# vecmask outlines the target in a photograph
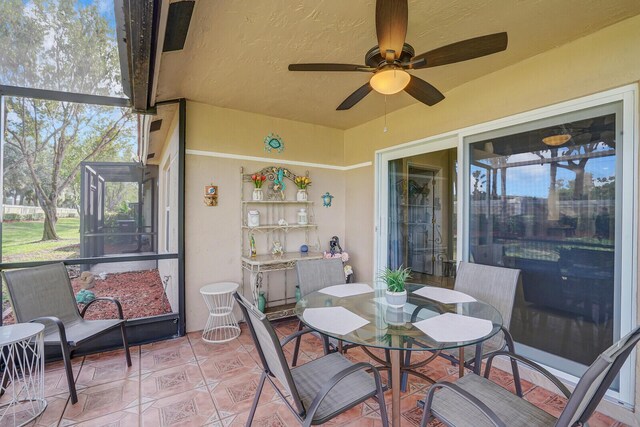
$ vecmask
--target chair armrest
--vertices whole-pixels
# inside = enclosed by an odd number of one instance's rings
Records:
[[[108,301],[114,303],[118,309],[119,319],[124,320],[123,312],[121,304],[117,299],[110,297],[98,297],[86,304],[80,313],[81,317],[85,318],[84,317],[86,310],[94,303],[100,301]]]
[[[323,385],[314,398],[307,412],[307,417],[312,420],[317,410],[324,399],[335,386],[342,380],[348,376],[360,370],[370,370],[374,375],[377,390],[382,390],[382,384],[379,372],[371,363],[361,362],[352,365],[336,374]]]
[[[495,356],[506,356],[513,360],[522,363],[544,375],[548,379],[561,391],[566,398],[570,398],[571,393],[565,385],[556,377],[547,370],[535,362],[532,361],[514,353],[507,351],[498,351],[491,354],[487,359],[484,377],[488,378],[489,376],[493,360]]]
[[[291,341],[296,338],[305,334],[312,332],[314,332],[315,331],[309,328],[305,328],[289,335],[283,338],[280,342],[281,347],[283,347]]]
[[[436,390],[442,388],[448,389],[457,394],[481,412],[497,427],[506,427],[506,425],[488,406],[468,392],[457,385],[453,383],[442,381],[443,382],[438,382],[429,388],[425,404],[423,417],[430,418],[431,416],[431,407],[433,402],[433,398]],[[420,425],[426,425],[423,418],[423,423]]]
[[[63,323],[59,318],[52,316],[43,316],[30,320],[29,323],[39,323],[48,322],[53,323],[57,326],[59,334],[60,340],[62,342],[68,343],[66,336],[66,331],[65,327]]]

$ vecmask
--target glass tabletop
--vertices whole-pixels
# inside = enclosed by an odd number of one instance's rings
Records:
[[[295,311],[299,319],[308,326],[328,336],[350,343],[386,349],[439,350],[457,348],[480,343],[492,337],[500,330],[503,321],[499,312],[492,305],[479,301],[447,304],[420,296],[412,293],[425,285],[407,284],[407,302],[401,309],[387,305],[384,289],[347,297],[336,297],[317,291],[305,296],[296,304]],[[481,337],[452,342],[441,342],[414,325],[414,323],[433,318],[448,313],[452,320],[472,321],[474,319],[480,319],[491,322],[486,331]],[[350,332],[343,334],[321,329],[305,320],[304,312],[310,308],[342,307],[365,320],[366,324]]]

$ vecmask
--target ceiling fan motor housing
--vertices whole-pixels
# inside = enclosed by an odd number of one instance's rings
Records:
[[[382,65],[386,64],[386,59],[380,52],[379,46],[375,46],[366,53],[365,58],[365,64],[370,67],[377,68]],[[398,64],[403,63],[409,62],[414,55],[415,57],[415,50],[410,44],[404,43],[402,52],[400,56],[393,62]]]

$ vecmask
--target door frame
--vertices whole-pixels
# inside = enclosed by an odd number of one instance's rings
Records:
[[[638,83],[628,85],[483,123],[376,151],[374,169],[374,249],[373,278],[377,277],[379,270],[387,265],[386,259],[388,208],[388,160],[457,147],[458,151],[457,198],[457,261],[469,261],[468,231],[469,221],[469,207],[466,199],[469,193],[469,144],[463,140],[467,137],[494,130],[615,102],[622,102],[622,142],[625,146],[625,153],[622,157],[622,187],[620,208],[622,212],[621,253],[620,337],[630,332],[636,324],[638,309],[638,262],[639,204],[638,199],[640,185],[636,182],[640,179],[639,168],[639,106]],[[607,397],[619,405],[629,408],[635,405],[636,349],[620,371],[620,392],[608,390]],[[544,366],[570,386],[577,384],[578,377]],[[382,288],[381,284],[376,281],[375,288]]]
[[[374,170],[375,175],[374,184],[374,253],[373,272],[372,277],[378,277],[379,271],[387,266],[387,252],[384,248],[388,248],[388,205],[389,201],[388,180],[388,164],[391,160],[455,148],[459,147],[460,140],[458,134],[454,132],[427,138],[376,151],[375,155]],[[384,288],[380,281],[374,280],[375,288]],[[455,226],[460,227],[460,218],[458,214],[458,222]],[[458,251],[460,251],[460,238],[458,238]],[[460,184],[460,179],[458,175],[458,189]]]

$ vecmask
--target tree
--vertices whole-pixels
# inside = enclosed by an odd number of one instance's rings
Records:
[[[3,46],[0,56],[0,79],[1,83],[71,92],[110,95],[119,87],[118,72],[119,68],[117,47],[111,36],[113,30],[94,6],[83,6],[73,0],[43,1],[3,0],[0,4],[0,42]],[[133,142],[134,117],[128,109],[24,98],[6,98],[6,145],[21,155],[25,169],[40,205],[45,214],[42,240],[57,239],[56,227],[57,217],[56,210],[62,194],[77,180],[81,162],[97,159],[107,152],[118,154]]]

